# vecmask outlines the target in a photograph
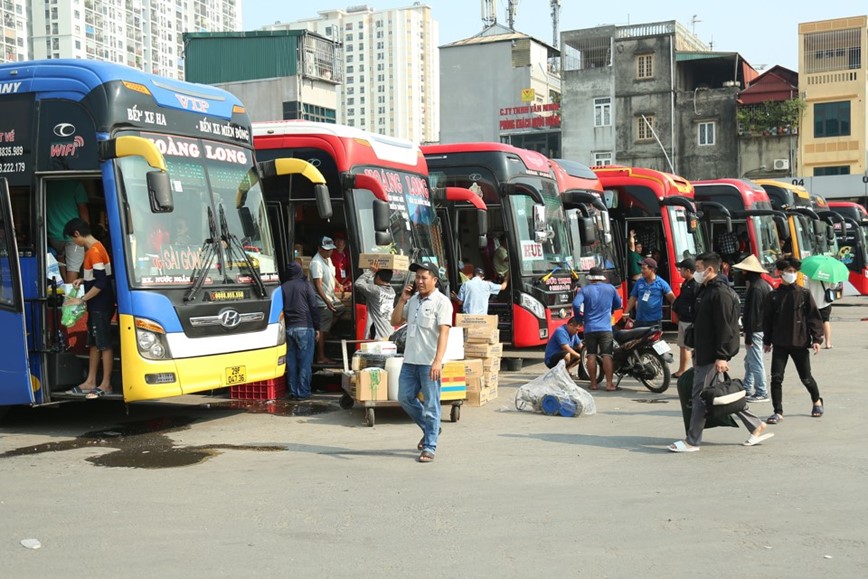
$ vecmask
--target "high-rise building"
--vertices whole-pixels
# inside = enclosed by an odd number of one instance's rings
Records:
[[[266,26],[264,30],[305,29],[343,43],[344,67],[338,121],[370,131],[420,142],[436,142],[439,137],[439,88],[438,23],[432,18],[430,5],[415,5],[410,7],[386,10],[375,10],[367,6],[321,11],[317,18]]]
[[[186,0],[182,2],[171,0],[30,0],[30,57],[35,59],[88,58],[125,64],[146,71],[172,78],[184,78],[184,57],[183,32],[226,31],[239,29],[241,24],[241,0]]]
[[[9,62],[25,60],[29,59],[28,36],[28,15],[27,0],[5,0],[0,6],[0,12],[4,25],[4,33],[0,39],[0,46],[2,50],[0,54],[0,62]]]

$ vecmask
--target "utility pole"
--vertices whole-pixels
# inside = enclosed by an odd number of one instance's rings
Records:
[[[481,0],[482,20],[485,28],[495,25],[497,21],[497,0]]]
[[[551,14],[553,30],[553,42],[552,44],[554,48],[558,48],[559,36],[559,16],[561,4],[561,0],[551,0]]]
[[[518,4],[519,0],[507,0],[507,18],[509,27],[511,30],[515,30],[515,22]]]

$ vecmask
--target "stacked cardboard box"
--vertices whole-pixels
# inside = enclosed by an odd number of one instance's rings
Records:
[[[481,406],[498,397],[498,375],[500,368],[503,345],[499,341],[498,320],[496,315],[474,315],[458,314],[456,318],[456,326],[465,328],[464,362],[467,385],[467,403],[471,406]]]

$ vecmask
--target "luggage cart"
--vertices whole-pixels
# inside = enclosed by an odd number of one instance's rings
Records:
[[[347,344],[369,343],[373,340],[341,340],[344,375],[342,377],[341,385],[343,392],[339,404],[342,409],[351,410],[357,403],[365,409],[365,424],[369,427],[375,426],[375,408],[393,408],[401,406],[400,402],[395,400],[377,401],[356,401],[355,396],[355,385],[346,379],[350,372]],[[465,399],[447,401],[451,404],[450,417],[450,422],[458,422],[460,418],[460,409]]]

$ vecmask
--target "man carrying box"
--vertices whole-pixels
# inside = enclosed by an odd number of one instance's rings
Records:
[[[436,288],[440,269],[433,263],[415,263],[410,266],[410,271],[415,272],[415,288],[417,293],[413,296],[413,285],[409,284],[405,287],[391,316],[392,325],[397,326],[406,321],[407,325],[404,361],[400,374],[398,399],[406,412],[423,431],[423,436],[416,448],[422,452],[417,461],[426,463],[434,460],[438,440],[441,412],[440,392],[441,388],[442,361],[446,351],[453,310],[450,300]],[[421,391],[425,402],[417,399]]]
[[[394,307],[396,293],[391,284],[394,270],[386,269],[381,269],[375,264],[371,264],[369,270],[364,273],[356,280],[354,285],[360,295],[364,296],[367,307],[367,319],[365,337],[377,340],[387,340],[395,332],[390,320]]]

